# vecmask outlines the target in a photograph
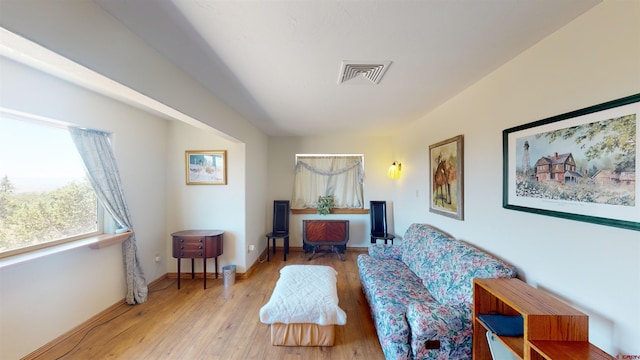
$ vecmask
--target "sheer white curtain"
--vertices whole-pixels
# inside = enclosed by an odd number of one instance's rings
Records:
[[[294,185],[292,208],[296,209],[309,208],[316,208],[318,196],[334,196],[334,208],[363,208],[363,176],[364,172],[362,155],[301,155],[297,157]]]

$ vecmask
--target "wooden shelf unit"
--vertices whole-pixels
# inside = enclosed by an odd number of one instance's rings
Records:
[[[591,359],[614,359],[598,348],[590,344],[588,340],[588,319],[587,315],[562,302],[543,291],[532,287],[518,279],[474,279],[473,328],[473,360],[491,360],[492,356],[486,338],[486,328],[478,318],[477,314],[523,315],[524,336],[516,337],[496,336],[514,355],[521,359],[529,360],[578,359],[584,360]]]

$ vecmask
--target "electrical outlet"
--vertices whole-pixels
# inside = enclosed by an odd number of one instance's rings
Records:
[[[159,254],[156,254],[155,257],[155,262],[160,262],[161,258]]]
[[[255,250],[255,246],[253,245],[249,245],[248,249],[250,253],[251,252]]]

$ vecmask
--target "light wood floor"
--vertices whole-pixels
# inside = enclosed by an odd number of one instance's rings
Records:
[[[207,279],[207,290],[203,289],[202,279],[182,279],[181,290],[177,289],[177,279],[168,278],[158,281],[151,287],[147,303],[131,306],[123,304],[111,309],[84,331],[56,343],[51,349],[33,352],[29,358],[38,359],[278,359],[362,359],[372,360],[384,359],[370,315],[368,305],[361,290],[356,261],[359,251],[349,249],[345,255],[345,262],[340,261],[336,254],[318,254],[309,262],[301,250],[293,249],[284,263],[282,259],[282,248],[276,254],[271,256],[271,261],[258,264],[248,279],[237,279],[233,286],[225,288],[222,279]],[[336,344],[332,347],[284,347],[270,345],[270,327],[259,321],[259,309],[269,300],[282,267],[290,264],[312,264],[333,266],[338,273],[338,285],[339,305],[347,314],[347,326],[336,326]]]

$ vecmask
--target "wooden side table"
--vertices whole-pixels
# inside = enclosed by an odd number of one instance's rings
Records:
[[[204,289],[206,289],[206,280],[207,276],[206,265],[206,259],[211,258],[215,258],[215,270],[216,278],[218,278],[218,266],[217,257],[223,253],[223,236],[224,232],[219,230],[185,230],[172,233],[173,243],[173,257],[177,259],[178,285],[178,289],[180,289],[181,269],[181,258],[191,258],[192,279],[194,279],[194,258],[203,258],[203,267]]]

